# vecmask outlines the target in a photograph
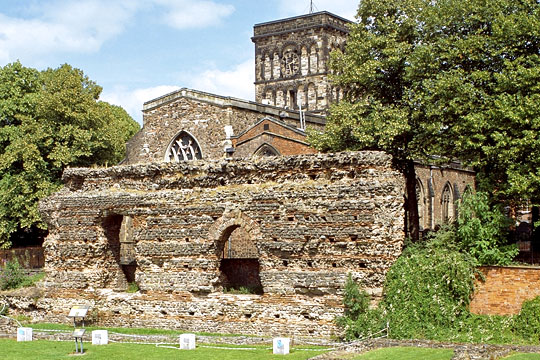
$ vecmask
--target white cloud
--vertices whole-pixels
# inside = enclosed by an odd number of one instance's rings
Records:
[[[315,8],[314,12],[323,11],[328,11],[345,18],[354,21],[356,13],[358,8],[359,2],[358,0],[317,0],[313,2]],[[306,14],[310,12],[310,4],[306,1],[301,1],[279,0],[279,9],[283,16],[294,16]]]
[[[0,14],[0,61],[5,62],[35,57],[52,52],[74,52],[85,53],[98,51],[102,44],[106,41],[122,32],[127,22],[132,15],[135,9],[128,1],[81,0],[77,2],[63,1],[54,1],[36,9],[37,16],[33,18],[16,18]]]
[[[101,94],[100,99],[109,103],[120,106],[126,110],[134,119],[142,125],[142,113],[143,103],[149,101],[166,94],[179,89],[181,87],[168,85],[163,85],[147,88],[129,90],[125,88],[119,87],[111,91],[105,91]]]
[[[220,23],[222,19],[233,13],[235,9],[233,5],[221,4],[211,1],[166,0],[156,0],[157,3],[169,7],[166,13],[163,17],[163,21],[168,25],[177,29],[194,28],[200,28],[215,25]]]
[[[235,10],[231,5],[220,4],[210,1],[182,0],[56,0],[54,1],[38,3],[34,6],[28,5],[27,10],[31,9],[34,17],[10,17],[0,12],[0,62],[5,63],[19,59],[24,62],[34,63],[42,56],[63,52],[80,53],[90,53],[97,52],[105,42],[122,33],[138,12],[148,11],[152,4],[159,5],[151,15],[159,18],[168,25],[178,29],[199,28],[216,24]]]
[[[190,74],[181,74],[180,78],[186,82],[187,87],[224,96],[230,96],[253,101],[255,92],[254,87],[254,59],[252,58],[234,66],[231,70],[207,69],[200,73]]]
[[[196,72],[188,74],[186,73],[178,75],[183,87],[215,94],[223,96],[230,96],[248,100],[254,100],[254,86],[253,59],[250,59],[240,64],[235,66],[230,70],[209,69],[199,73]],[[122,107],[137,121],[142,125],[142,111],[143,103],[164,95],[173,91],[178,90],[181,86],[164,85],[160,86],[138,89],[128,89],[124,87],[118,87],[112,90],[104,90],[100,98],[102,100]]]

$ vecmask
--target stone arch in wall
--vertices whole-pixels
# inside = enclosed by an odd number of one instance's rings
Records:
[[[454,200],[454,196],[451,184],[448,181],[443,188],[441,196],[441,217],[442,223],[448,223],[454,220],[455,208]]]
[[[268,143],[264,143],[255,151],[253,155],[256,156],[260,157],[275,156],[280,156],[280,152],[274,147]]]
[[[193,135],[186,131],[182,130],[176,135],[170,143],[165,153],[164,160],[166,162],[175,162],[197,160],[203,158],[202,151],[198,141],[197,141]]]
[[[105,253],[107,257],[113,258],[116,265],[116,271],[108,271],[112,277],[107,282],[118,290],[127,290],[128,284],[136,281],[136,271],[137,267],[135,249],[135,245],[133,235],[133,221],[132,217],[114,213],[103,216],[101,224],[106,240],[106,249]]]
[[[262,294],[263,288],[260,278],[260,253],[258,245],[261,241],[262,237],[258,224],[238,210],[233,210],[226,213],[213,224],[209,230],[211,238],[210,239],[214,245],[215,253],[216,268],[219,272],[218,281],[216,288],[221,290],[247,288],[251,293]]]

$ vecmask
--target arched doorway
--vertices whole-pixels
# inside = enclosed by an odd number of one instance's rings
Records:
[[[259,252],[256,245],[260,238],[260,232],[255,222],[243,215],[238,211],[232,211],[217,220],[211,229],[211,233],[216,234],[215,239],[217,260],[219,263],[219,281],[216,288],[220,288],[225,292],[230,292],[252,294],[263,294],[263,288],[260,276],[260,271]]]
[[[258,252],[249,235],[242,227],[236,225],[228,228],[223,237],[220,258],[220,277],[224,291],[245,293],[262,294],[263,291],[259,274],[260,266],[258,256]]]

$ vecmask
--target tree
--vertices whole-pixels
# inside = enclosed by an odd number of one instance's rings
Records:
[[[61,174],[66,166],[84,166],[114,164],[123,158],[125,142],[138,130],[138,124],[122,109],[98,100],[102,89],[79,70],[67,65],[43,71],[27,68],[17,62],[0,68],[0,249],[12,246],[11,237],[17,234],[21,236],[46,227],[38,211],[38,201],[61,187]]]
[[[493,200],[502,201],[523,198],[538,199],[540,192],[540,140],[538,133],[540,126],[540,109],[538,105],[540,98],[540,6],[537,0],[514,1],[510,0],[473,1],[437,0],[435,5],[426,9],[425,23],[421,30],[422,43],[418,45],[410,56],[407,77],[412,85],[410,89],[412,103],[417,104],[417,114],[426,131],[433,134],[430,143],[435,153],[460,159],[478,170],[479,188],[495,195]]]
[[[344,100],[331,106],[328,121],[324,133],[320,134],[309,132],[309,142],[321,151],[329,151],[374,149],[383,150],[393,155],[396,166],[404,173],[406,181],[406,210],[409,235],[416,240],[419,234],[418,209],[416,194],[416,177],[414,169],[414,160],[428,155],[430,148],[426,149],[422,140],[426,135],[417,123],[418,119],[415,115],[415,106],[409,102],[408,89],[412,86],[407,76],[408,58],[419,41],[418,24],[424,0],[398,0],[394,1],[372,0],[361,0],[357,15],[358,23],[350,25],[350,32],[344,54],[339,51],[333,52],[331,58],[332,80],[335,85],[346,89]]]
[[[430,159],[429,155],[437,155],[440,162],[457,159],[476,169],[479,188],[493,195],[492,201],[506,201],[527,198],[537,201],[540,197],[540,109],[537,105],[540,98],[540,6],[536,0],[513,1],[509,0],[398,0],[390,2],[379,0],[362,0],[357,13],[358,23],[352,25],[345,52],[333,52],[331,64],[334,84],[346,89],[345,100],[331,107],[325,134],[311,134],[310,140],[319,150],[380,149],[391,153],[406,177],[409,232],[415,239],[417,226],[413,159]]]

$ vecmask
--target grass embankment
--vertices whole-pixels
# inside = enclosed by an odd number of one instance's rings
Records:
[[[389,360],[393,359],[406,360],[414,360],[418,359],[427,360],[450,360],[453,355],[453,350],[443,349],[416,348],[410,347],[395,347],[393,348],[387,348],[374,350],[353,358],[353,360]],[[502,358],[502,360],[540,360],[540,354],[514,354],[507,357]]]

